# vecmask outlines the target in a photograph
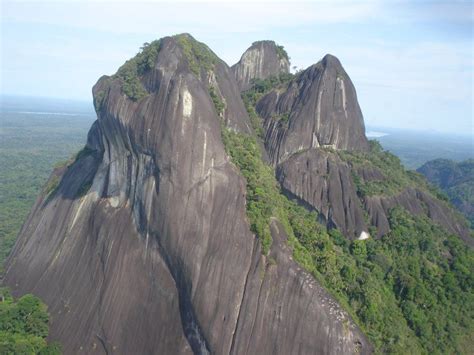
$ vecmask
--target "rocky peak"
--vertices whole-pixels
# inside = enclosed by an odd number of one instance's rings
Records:
[[[257,111],[264,120],[264,126],[266,130],[266,146],[269,154],[274,164],[278,164],[297,152],[317,147],[335,149],[364,151],[368,149],[368,142],[365,136],[365,129],[362,113],[358,103],[355,89],[350,79],[337,58],[331,55],[326,55],[323,59],[300,73],[284,87],[279,87],[266,94],[257,104]]]
[[[93,89],[94,103],[100,119],[115,104],[110,99],[126,99],[127,107],[134,107],[139,106],[145,101],[150,101],[163,85],[174,83],[182,87],[185,92],[190,88],[195,88],[200,92],[198,100],[205,100],[218,110],[217,115],[222,118],[228,127],[241,132],[250,133],[251,131],[247,113],[240,99],[239,89],[230,68],[213,52],[204,44],[198,41],[186,33],[167,37],[143,45],[140,52],[133,58],[125,62],[114,75],[101,77]],[[187,108],[191,108],[189,101],[185,99]],[[113,92],[121,93],[123,95],[109,95]]]
[[[299,73],[296,77],[285,84],[280,84],[259,99],[255,109],[263,120],[265,149],[277,172],[277,176],[283,190],[286,194],[316,209],[329,228],[336,227],[349,239],[366,239],[371,233],[373,237],[380,237],[389,232],[389,210],[396,206],[401,206],[414,215],[424,214],[426,209],[428,216],[451,232],[459,235],[469,243],[468,231],[465,225],[454,218],[449,208],[439,203],[425,191],[415,188],[407,182],[396,186],[397,181],[403,181],[403,167],[396,170],[397,164],[391,173],[398,172],[398,178],[387,176],[368,158],[383,154],[375,147],[370,148],[365,132],[363,118],[358,102],[354,86],[338,59],[328,53],[322,60]],[[390,179],[397,188],[392,191],[383,191],[377,195],[372,191],[364,195],[364,186],[379,183]],[[356,167],[355,161],[341,159],[345,155],[365,160],[365,164]]]
[[[40,196],[20,235],[7,267],[5,282],[19,294],[34,292],[46,302],[52,318],[51,338],[62,343],[64,353],[130,354],[137,353],[160,354],[244,354],[250,352],[262,354],[317,353],[370,353],[372,346],[350,317],[318,283],[293,260],[287,234],[278,220],[271,220],[269,230],[273,242],[268,255],[264,255],[260,242],[251,230],[246,210],[246,186],[244,178],[226,153],[222,135],[223,123],[234,132],[251,133],[250,124],[235,78],[229,67],[204,45],[186,33],[145,44],[139,53],[127,62],[114,75],[101,77],[93,89],[97,118],[89,133],[87,146],[61,175],[56,189],[49,195]]]
[[[338,58],[335,56],[331,54],[326,54],[321,61],[322,64],[326,67],[330,67],[332,66],[338,68],[342,68],[342,66]]]
[[[255,42],[245,51],[240,60],[240,61],[232,66],[232,69],[242,92],[250,88],[251,79],[264,79],[284,73],[289,73],[290,67],[290,63],[288,55],[282,46],[276,44],[274,41],[265,40]]]

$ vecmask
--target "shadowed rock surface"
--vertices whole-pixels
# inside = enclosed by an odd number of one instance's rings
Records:
[[[324,222],[331,227],[336,227],[342,231],[344,235],[352,239],[359,237],[362,231],[368,231],[368,227],[364,217],[364,211],[355,186],[352,180],[351,167],[348,163],[343,162],[337,155],[320,149],[311,149],[294,155],[277,167],[277,177],[283,189],[289,196],[303,201],[321,214]]]
[[[231,68],[236,78],[238,84],[241,91],[244,91],[250,88],[252,79],[264,79],[281,74],[289,73],[290,69],[290,64],[288,56],[282,47],[277,45],[274,41],[267,41],[255,41],[244,53],[238,63],[234,64]]]
[[[248,117],[240,97],[237,84],[229,68],[208,49],[187,34],[163,39],[140,57],[136,69],[132,60],[113,77],[102,77],[93,89],[98,118],[90,130],[86,147],[69,167],[53,172],[61,181],[55,190],[40,196],[22,229],[6,267],[5,281],[17,295],[32,292],[41,297],[49,307],[51,315],[51,339],[60,341],[66,354],[86,353],[91,354],[208,354],[329,354],[370,353],[373,348],[347,315],[310,275],[293,262],[283,230],[276,219],[270,223],[274,240],[269,256],[262,256],[259,242],[250,231],[245,208],[245,181],[226,155],[221,138],[221,123],[239,132],[251,133]]]

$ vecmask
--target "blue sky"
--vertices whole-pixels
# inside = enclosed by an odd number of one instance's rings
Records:
[[[354,82],[366,123],[370,125],[458,133],[474,135],[473,120],[473,6],[470,2],[454,1],[396,1],[230,2],[183,2],[49,1],[5,1],[1,2],[1,65],[0,94],[57,97],[91,101],[91,87],[101,75],[114,73],[121,64],[137,52],[142,43],[171,34],[189,32],[197,39],[206,43],[230,65],[236,62],[245,49],[255,40],[272,39],[285,46],[292,60],[292,66],[304,68],[318,61],[328,52],[337,56]]]

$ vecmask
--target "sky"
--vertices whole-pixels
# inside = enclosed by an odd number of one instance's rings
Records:
[[[271,39],[284,46],[291,57],[292,67],[303,69],[319,61],[327,52],[337,56],[354,83],[366,124],[372,126],[414,129],[474,135],[473,100],[473,62],[474,52],[473,37],[474,9],[470,1],[323,1],[301,2],[265,1],[174,2],[152,1],[17,1],[1,0],[1,15],[0,40],[0,94],[48,97],[92,101],[91,88],[101,75],[113,74],[121,64],[136,54],[142,44],[169,35],[185,32],[191,33],[197,40],[204,42],[229,65],[236,63],[244,51],[256,40]]]

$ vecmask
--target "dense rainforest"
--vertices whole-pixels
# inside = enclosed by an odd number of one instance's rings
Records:
[[[10,100],[3,101],[12,107],[10,111],[3,109],[1,114],[2,128],[0,135],[0,272],[2,275],[5,261],[12,248],[21,227],[41,190],[47,188],[46,183],[53,167],[73,156],[83,145],[87,131],[92,120],[92,113],[83,113],[86,109],[80,106],[78,112],[61,114],[35,114],[21,112],[28,110],[38,110],[24,99]],[[59,343],[47,344],[46,339],[48,334],[49,318],[46,306],[38,297],[28,294],[15,300],[6,286],[0,289],[0,354],[33,354],[52,355],[61,353]],[[39,109],[50,111],[59,108],[49,106],[43,107]],[[66,111],[71,103],[63,104]],[[53,105],[47,101],[46,105]]]
[[[223,139],[227,150],[247,181],[247,211],[253,230],[261,240],[264,250],[268,250],[271,239],[268,228],[270,216],[277,216],[285,227],[291,242],[295,259],[326,287],[347,309],[373,342],[377,352],[402,354],[413,353],[468,353],[473,342],[474,314],[474,252],[455,236],[450,234],[426,217],[414,216],[399,207],[392,209],[390,215],[390,233],[379,239],[357,240],[350,242],[336,229],[327,229],[318,223],[317,212],[309,211],[283,194],[271,168],[262,159],[258,142],[263,133],[254,105],[265,92],[291,79],[291,74],[262,80],[255,80],[251,89],[243,93],[243,98],[257,133],[257,137],[242,135],[223,128]],[[397,157],[383,149],[377,141],[371,141],[371,150],[365,153],[338,152],[344,159],[354,165],[365,163],[375,165],[389,178],[381,184],[363,184],[357,175],[353,176],[360,196],[390,194],[404,186],[420,186],[443,198],[442,194],[416,173],[405,170]],[[288,118],[278,118],[286,123]]]
[[[429,181],[440,189],[446,194],[449,201],[461,211],[471,223],[472,228],[474,225],[474,158],[459,162],[447,159],[436,159],[427,162],[416,170],[425,176]]]
[[[18,299],[14,299],[7,288],[0,288],[0,353],[7,355],[27,354],[52,355],[57,355],[61,354],[61,348],[59,343],[53,343],[47,344],[46,340],[49,330],[48,326],[49,318],[46,305],[38,298],[30,294],[25,295]]]
[[[66,114],[56,113],[46,115],[41,112],[37,114],[22,112],[38,110],[25,99],[10,99],[11,110],[2,109],[1,116],[2,129],[0,133],[0,268],[2,271],[4,262],[12,247],[19,231],[42,188],[45,184],[54,166],[68,159],[81,149],[85,141],[89,127],[93,119],[93,112],[87,113],[88,106],[76,108],[72,103],[63,103],[59,108],[48,102],[44,108],[39,105],[39,110],[44,111],[65,110]],[[67,112],[70,105],[75,108],[75,112]],[[5,99],[4,106],[10,102]]]

